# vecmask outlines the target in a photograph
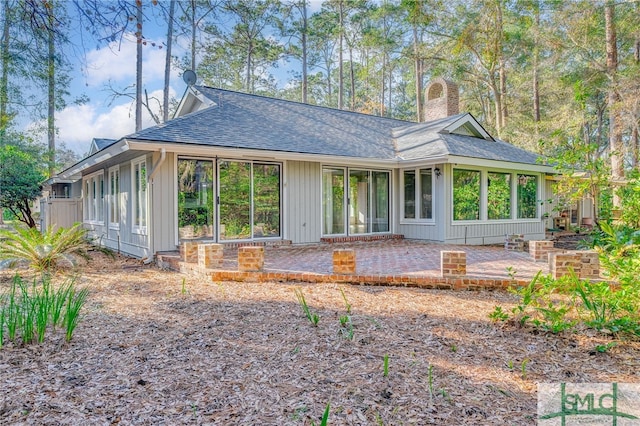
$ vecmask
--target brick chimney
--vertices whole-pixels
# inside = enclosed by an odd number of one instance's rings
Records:
[[[427,122],[454,115],[459,114],[459,90],[457,84],[439,77],[431,82],[425,91],[425,115],[424,120]]]

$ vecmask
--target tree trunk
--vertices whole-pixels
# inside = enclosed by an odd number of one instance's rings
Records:
[[[2,66],[2,72],[0,78],[0,144],[4,144],[5,140],[6,130],[9,124],[10,120],[8,116],[8,70],[10,59],[11,59],[9,51],[10,45],[10,23],[11,25],[9,1],[5,1],[3,10],[4,16],[2,39],[0,46],[1,52],[0,51]],[[2,222],[2,218],[0,215],[0,225]]]
[[[169,10],[167,38],[167,44],[165,62],[164,82],[163,99],[163,122],[167,122],[169,114],[169,89],[170,81],[171,59],[174,17],[176,0],[171,0]]]
[[[538,42],[539,44],[538,36],[540,21],[540,12],[537,6],[534,11],[535,15],[534,40],[533,59],[533,74],[532,78],[533,100],[533,112],[534,122],[539,123],[541,118],[540,111],[540,102],[538,69],[539,49]],[[535,128],[537,129],[537,123]]]
[[[503,27],[502,0],[498,0],[497,5],[497,21],[498,41],[497,49],[499,73],[499,84],[500,100],[499,98],[500,110],[498,113],[500,120],[500,130],[505,127],[508,115],[507,102],[506,103],[507,95],[507,79],[506,66],[503,49],[503,36],[504,32]]]
[[[196,39],[197,25],[196,16],[197,0],[191,0],[192,17],[191,18],[191,60],[191,68],[195,73],[196,69]]]
[[[49,177],[53,176],[55,168],[55,81],[55,45],[54,16],[53,5],[47,8],[48,28],[47,30],[48,34],[48,117],[47,121],[48,143],[48,165]]]
[[[142,129],[142,28],[143,24],[142,5],[142,0],[136,0],[136,9],[137,30],[136,35],[137,39],[136,54],[136,97],[135,120],[135,127],[136,133]]]
[[[615,6],[610,0],[605,6],[605,31],[606,39],[607,71],[610,82],[608,97],[609,119],[609,151],[611,162],[611,176],[613,180],[620,180],[624,177],[623,152],[623,147],[619,119],[619,115],[617,111],[619,100],[615,85],[617,80],[616,76],[618,63],[617,54],[617,40],[615,24]],[[614,208],[621,208],[621,199],[614,190],[613,204]]]
[[[423,105],[423,78],[422,61],[420,57],[418,31],[417,26],[413,25],[413,39],[414,61],[415,82],[416,100],[416,108],[417,122],[421,122],[424,120]]]
[[[303,21],[301,38],[302,56],[302,103],[308,103],[308,79],[307,48],[307,34],[308,30],[307,9],[307,0],[303,0],[302,7],[302,17]]]
[[[338,102],[338,109],[343,109],[344,92],[343,57],[343,36],[344,30],[343,1],[341,0],[339,3],[339,56],[338,60],[339,64],[339,75]]]
[[[353,50],[352,46],[349,46],[349,50],[350,72],[350,86],[351,90],[350,103],[350,109],[351,111],[355,111],[355,75],[353,61]]]

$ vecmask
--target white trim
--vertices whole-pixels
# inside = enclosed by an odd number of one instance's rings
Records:
[[[494,141],[490,134],[479,124],[471,114],[465,113],[464,115],[452,123],[441,130],[441,133],[454,133],[458,128],[462,127],[467,124],[470,124],[481,136],[484,140]]]
[[[400,217],[400,224],[436,224],[435,189],[436,187],[435,164],[430,166],[410,168],[404,168],[399,170],[399,178],[400,182],[399,189],[399,205],[401,210]],[[418,178],[420,170],[431,170],[431,218],[423,218],[419,217],[421,208],[420,204],[418,200],[421,194],[421,183]],[[405,218],[405,206],[404,175],[405,171],[413,171],[415,175],[414,189],[415,193],[414,198],[414,215],[417,217],[411,218]]]
[[[104,172],[102,169],[85,176],[82,180],[83,215],[82,219],[83,223],[99,226],[104,226],[105,222]],[[98,218],[100,211],[102,214],[102,221]],[[102,182],[102,188],[99,188],[99,182]],[[99,195],[98,195],[101,191],[101,200]],[[89,188],[86,187],[88,183]],[[87,190],[85,194],[85,189]]]

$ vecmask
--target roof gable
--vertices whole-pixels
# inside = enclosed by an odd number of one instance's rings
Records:
[[[90,147],[89,151],[88,156],[90,156],[103,149],[111,145],[117,141],[115,139],[99,138],[93,138]]]

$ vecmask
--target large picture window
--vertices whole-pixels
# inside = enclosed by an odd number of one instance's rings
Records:
[[[517,192],[518,214],[518,219],[530,219],[537,218],[538,214],[538,205],[537,201],[538,185],[538,180],[535,175],[518,174],[517,181]]]
[[[281,236],[281,173],[279,164],[223,160],[219,162],[219,206],[220,240],[226,240],[277,237]]]
[[[144,159],[133,162],[132,167],[133,199],[133,232],[142,234],[146,234],[147,230],[147,205],[148,201],[147,196],[147,175],[146,160]]]
[[[453,174],[453,220],[480,220],[480,178],[481,174],[480,171],[458,169],[454,169]]]
[[[433,219],[433,173],[431,168],[423,168],[425,169],[404,170],[402,175],[404,190],[403,194],[404,214],[404,219],[416,219],[429,220]]]
[[[510,172],[453,169],[453,220],[503,220],[534,219],[538,218],[538,176],[531,174],[521,174]]]
[[[487,175],[487,215],[489,220],[511,219],[511,174],[507,173],[489,172]]]

